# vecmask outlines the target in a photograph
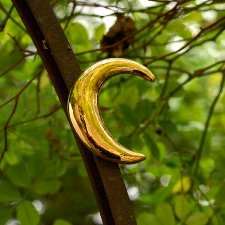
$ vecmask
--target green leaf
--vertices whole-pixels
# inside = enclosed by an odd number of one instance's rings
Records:
[[[31,177],[27,170],[24,163],[20,163],[13,166],[7,168],[6,173],[7,176],[11,181],[14,185],[21,187],[26,187],[30,186],[31,182]]]
[[[139,99],[139,95],[137,87],[133,86],[132,86],[128,88],[123,88],[121,91],[121,92],[114,101],[113,104],[114,107],[116,107],[121,104],[125,104],[129,106],[132,110],[134,110],[136,106]]]
[[[71,29],[69,29],[69,31],[70,39],[71,39],[73,43],[81,45],[85,45],[89,40],[87,31],[83,25],[79,23],[75,23],[71,25]]]
[[[27,200],[22,200],[18,206],[17,211],[17,219],[20,221],[21,225],[38,225],[40,221],[40,217],[35,207],[34,206],[31,202]]]
[[[200,22],[202,21],[202,17],[201,12],[196,11],[192,12],[188,14],[181,18],[186,22],[193,22],[197,23],[195,22]]]
[[[205,225],[208,221],[208,217],[205,213],[201,212],[196,212],[189,216],[187,220],[186,219],[186,224],[189,225]]]
[[[61,186],[61,185],[60,181],[56,179],[51,179],[53,180],[42,180],[38,182],[38,183],[34,185],[33,190],[35,193],[43,195],[48,194],[54,194],[58,192]]]
[[[61,159],[57,159],[53,164],[54,165],[52,165],[46,169],[44,176],[44,178],[47,178],[52,179],[57,178],[62,176],[66,173],[67,167],[67,163],[66,161]]]
[[[162,205],[158,205],[156,209],[156,214],[159,220],[162,224],[163,225],[173,225],[175,224],[175,220],[173,211],[172,207],[168,204],[160,204]]]
[[[10,184],[5,182],[1,182],[0,185],[0,202],[2,203],[4,203],[9,202],[7,203],[13,202],[19,200],[21,196],[20,195],[20,194],[16,188]]]
[[[11,218],[14,210],[12,207],[8,206],[1,206],[0,209],[0,225],[5,225],[7,221]]]
[[[14,77],[21,79],[30,79],[30,74],[25,72],[26,71],[16,70],[12,70],[11,73]]]
[[[161,225],[156,216],[152,214],[145,212],[141,214],[140,214],[137,219],[137,225]]]
[[[185,24],[184,24],[179,20],[172,20],[168,25],[166,30],[164,30],[164,32],[169,31],[170,33],[172,32],[177,33],[175,34],[184,38],[187,38],[192,37],[192,33],[188,30]]]
[[[35,176],[39,174],[43,169],[47,161],[47,159],[43,153],[36,153],[30,157],[28,163],[28,170],[31,174]]]
[[[183,195],[180,195],[177,199],[175,203],[175,213],[179,219],[181,219],[188,213],[189,209],[189,204]]]
[[[144,142],[140,136],[141,135],[135,135],[133,136],[132,136],[131,140],[131,144],[132,148],[134,148],[138,150],[143,149],[145,147],[145,143]]]
[[[123,116],[123,119],[135,127],[139,127],[139,123],[137,114],[135,114],[131,108],[127,105],[123,104],[120,105],[120,110]]]
[[[143,137],[147,145],[150,150],[153,157],[156,161],[159,161],[160,159],[160,151],[158,147],[152,139],[146,132],[145,134],[144,132]]]
[[[61,219],[58,219],[54,221],[53,225],[71,225],[73,224],[65,220]]]
[[[17,152],[10,151],[6,151],[4,157],[8,163],[10,165],[14,165],[18,163],[18,157],[16,153]]]
[[[159,187],[153,194],[149,195],[150,194],[145,194],[141,196],[141,200],[144,202],[149,203],[156,205],[163,202],[171,193],[171,189],[168,187]]]
[[[180,178],[174,186],[172,190],[173,195],[174,194],[178,193],[182,191],[182,189],[183,187],[183,191],[186,193],[190,188],[191,184],[191,180],[189,176],[184,176],[184,178],[183,176],[181,180]]]
[[[95,29],[95,34],[94,38],[97,42],[98,41],[102,40],[102,38],[105,32],[105,24],[104,23],[100,25]]]

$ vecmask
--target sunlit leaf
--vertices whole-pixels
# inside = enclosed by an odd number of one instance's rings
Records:
[[[137,218],[137,224],[140,225],[161,225],[161,223],[160,223],[155,215],[145,212],[145,213],[140,214]]]
[[[186,176],[179,180],[178,181],[174,186],[172,190],[173,193],[175,194],[181,192],[182,192],[182,188],[185,193],[190,189],[191,181],[190,177]]]
[[[196,22],[194,23],[199,22],[203,21],[202,20],[202,17],[201,12],[195,11],[196,12],[192,12],[187,14],[183,17],[181,18],[185,21],[190,22]]]
[[[105,32],[105,24],[104,23],[100,25],[95,29],[95,36],[94,36],[96,41],[98,41],[102,40],[102,38]]]
[[[186,224],[189,225],[203,225],[207,224],[209,218],[208,217],[205,213],[201,212],[196,212],[192,214],[191,214],[186,221]]]
[[[157,217],[161,223],[163,225],[175,225],[175,220],[173,211],[172,207],[168,204],[160,204],[162,205],[158,205],[156,209],[156,213]]]
[[[89,38],[88,39],[88,34],[86,29],[82,24],[78,23],[75,23],[71,25],[71,29],[69,31],[70,39],[76,44],[83,44],[87,43]]]
[[[192,36],[191,32],[187,29],[186,25],[179,20],[174,20],[172,21],[168,24],[167,29],[168,31],[173,32],[177,35],[184,38],[188,38],[192,37]]]
[[[21,225],[38,225],[40,220],[40,217],[36,209],[33,204],[29,201],[27,200],[23,200],[23,201],[19,203],[17,210],[17,219],[20,221]]]
[[[178,196],[178,197],[175,203],[175,212],[179,219],[182,219],[188,212],[190,207],[189,206],[189,202],[187,202],[186,198],[182,195]]]
[[[41,75],[40,82],[40,88],[42,88],[49,84],[50,83],[50,79],[47,72],[45,72]]]
[[[16,154],[16,152],[9,151],[5,152],[5,153],[4,157],[9,164],[10,165],[14,165],[18,163],[18,158]]]
[[[53,225],[71,225],[73,224],[65,220],[61,219],[56,219],[58,220],[54,221]]]

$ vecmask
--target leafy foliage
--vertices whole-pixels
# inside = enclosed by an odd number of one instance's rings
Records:
[[[139,77],[125,74],[114,77],[105,84],[101,92],[99,102],[103,119],[111,134],[122,144],[128,148],[147,155],[147,159],[139,164],[131,165],[122,165],[121,169],[132,201],[138,225],[182,225],[225,225],[225,168],[224,109],[225,99],[224,95],[225,31],[225,4],[221,1],[147,1],[142,0],[86,2],[58,1],[50,1],[75,54],[83,69],[102,59],[106,58],[110,48],[99,49],[101,41],[115,22],[119,26],[118,13],[122,13],[129,22],[134,21],[136,29],[129,46],[119,47],[116,52],[121,57],[132,59],[145,65],[156,75],[155,83],[149,83]],[[0,225],[13,223],[16,219],[23,225],[48,224],[61,225],[78,224],[91,225],[100,223],[97,217],[98,210],[79,151],[59,101],[40,58],[18,14],[10,1],[2,0],[0,6],[0,139]]]

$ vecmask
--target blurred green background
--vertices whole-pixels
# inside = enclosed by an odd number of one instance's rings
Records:
[[[217,0],[148,1],[144,0],[104,1],[83,1],[51,0],[50,2],[75,53],[80,53],[77,57],[80,66],[84,69],[96,62],[107,57],[119,57],[128,58],[144,64],[156,75],[156,81],[152,84],[139,77],[127,74],[119,75],[109,80],[104,86],[101,92],[99,102],[103,119],[110,132],[121,144],[134,151],[146,154],[147,160],[134,165],[120,165],[121,170],[134,210],[138,225],[216,225],[225,224],[225,141],[224,137],[225,125],[224,108],[225,98],[223,89],[225,68],[225,2]],[[0,225],[40,225],[87,225],[102,224],[100,216],[81,156],[57,96],[46,71],[42,67],[42,62],[16,10],[8,0],[1,0],[0,5],[0,170]],[[113,48],[102,51],[99,48],[116,43],[134,32],[135,35]],[[97,48],[95,52],[81,53]]]

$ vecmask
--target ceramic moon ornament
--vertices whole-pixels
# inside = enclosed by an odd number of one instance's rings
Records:
[[[86,69],[80,76],[71,90],[69,95],[68,104],[68,112],[73,126],[79,137],[86,146],[96,155],[112,162],[126,164],[139,162],[145,159],[145,155],[128,150],[120,144],[111,136],[104,123],[99,110],[98,101],[98,95],[104,83],[113,76],[123,73],[128,73],[138,75],[151,82],[155,80],[154,75],[144,66],[136,62],[127,59],[113,58],[100,61]],[[132,96],[130,96],[131,100],[132,102]]]

